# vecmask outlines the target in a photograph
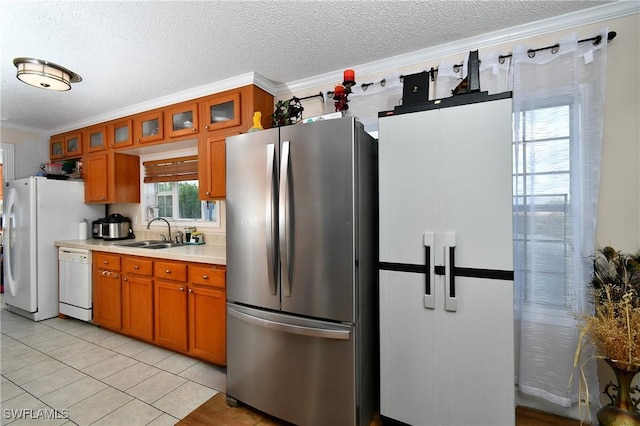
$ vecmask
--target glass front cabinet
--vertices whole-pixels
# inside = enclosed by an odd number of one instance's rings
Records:
[[[82,156],[82,133],[79,131],[75,131],[70,133],[52,136],[50,140],[50,159],[55,160],[71,158],[77,158]]]
[[[202,125],[205,131],[209,132],[241,125],[240,100],[240,91],[218,96],[212,96],[203,100],[202,105]]]
[[[135,143],[144,143],[162,140],[164,136],[163,121],[163,111],[155,111],[138,115],[133,118],[134,134]]]
[[[86,145],[86,150],[88,153],[101,151],[106,149],[108,145],[107,138],[107,125],[98,125],[86,129],[84,133],[84,137]]]
[[[109,127],[110,143],[110,147],[115,149],[132,145],[133,143],[133,128],[132,119],[128,118],[112,122]]]
[[[172,138],[192,135],[196,136],[199,130],[198,121],[198,104],[194,102],[187,104],[183,104],[165,110],[166,124],[166,136]]]

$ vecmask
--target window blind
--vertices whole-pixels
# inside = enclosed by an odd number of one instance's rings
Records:
[[[144,183],[171,182],[193,180],[198,180],[198,166],[197,155],[190,156],[143,162],[145,173]]]

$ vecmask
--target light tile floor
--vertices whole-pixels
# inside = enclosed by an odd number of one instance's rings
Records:
[[[79,320],[54,318],[39,322],[34,322],[3,309],[0,312],[0,367],[1,425],[102,425],[106,426],[173,425],[218,392],[224,392],[226,383],[225,369],[109,331]]]

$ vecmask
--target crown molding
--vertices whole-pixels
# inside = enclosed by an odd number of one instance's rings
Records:
[[[526,24],[476,36],[432,47],[363,64],[346,67],[358,70],[358,74],[364,75],[387,72],[400,68],[433,61],[445,57],[466,53],[470,50],[480,49],[544,35],[557,31],[561,31],[640,13],[640,2],[636,0],[623,0]],[[301,91],[324,85],[332,85],[342,70],[334,71],[287,83],[276,86],[275,96]]]

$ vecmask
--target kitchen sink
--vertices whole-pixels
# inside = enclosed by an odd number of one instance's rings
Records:
[[[140,245],[141,248],[152,249],[160,249],[165,248],[178,247],[183,245],[182,243],[170,242],[158,242],[160,243],[141,246]]]
[[[167,241],[159,240],[143,240],[141,241],[137,241],[126,243],[120,243],[116,244],[119,246],[126,247],[145,247],[157,244],[161,244],[168,243]]]

